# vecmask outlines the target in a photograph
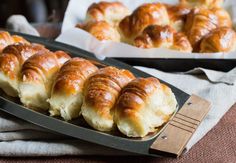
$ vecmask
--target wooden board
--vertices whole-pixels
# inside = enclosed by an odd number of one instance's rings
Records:
[[[168,124],[164,131],[161,133],[151,146],[150,149],[150,153],[153,153],[166,156],[170,156],[179,157],[185,149],[186,145],[206,115],[210,109],[210,103],[207,101],[195,95],[192,95],[180,110]]]

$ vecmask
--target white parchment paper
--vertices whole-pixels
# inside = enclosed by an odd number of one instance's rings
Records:
[[[168,49],[161,48],[145,49],[138,48],[127,44],[123,43],[108,41],[100,41],[87,32],[83,30],[74,27],[76,24],[83,21],[85,18],[87,9],[91,4],[95,2],[99,2],[99,0],[70,0],[67,8],[62,26],[62,31],[61,35],[57,39],[57,41],[72,45],[94,53],[99,59],[103,59],[106,57],[117,57],[140,58],[192,58],[196,59],[199,58],[232,59],[236,59],[236,51],[227,54],[221,53],[208,54],[204,53],[186,53]],[[131,11],[140,5],[144,3],[158,2],[162,2],[172,4],[178,3],[178,0],[118,0],[127,6]],[[233,9],[236,9],[236,1],[232,0],[225,0],[223,7],[230,13],[234,26],[235,26],[236,22],[236,11]],[[109,1],[116,1],[114,0],[106,0]]]

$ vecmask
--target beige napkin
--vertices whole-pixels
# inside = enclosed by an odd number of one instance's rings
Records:
[[[68,155],[128,155],[128,153],[96,145],[79,140],[77,140],[60,135],[51,133],[46,130],[21,120],[14,117],[6,113],[0,112],[0,155],[5,156],[36,156]],[[221,118],[236,101],[236,68],[227,73],[199,68],[183,73],[167,73],[153,69],[142,67],[135,67],[167,82],[168,82],[190,94],[196,94],[212,102],[212,108],[209,113],[187,145],[187,149],[189,149],[209,131],[214,127]],[[217,141],[216,139],[211,141]]]

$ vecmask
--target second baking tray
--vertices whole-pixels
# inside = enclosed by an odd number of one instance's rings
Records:
[[[199,67],[215,70],[227,72],[236,67],[236,59],[199,59],[179,58],[181,59],[175,58],[176,59],[170,58],[113,58],[119,60],[128,64],[138,66],[143,66],[152,68],[156,68],[163,71],[172,72],[181,72],[190,70]]]
[[[3,92],[0,92],[0,109],[22,119],[53,131],[86,141],[129,152],[146,155],[155,156],[163,155],[178,156],[181,154],[185,146],[208,111],[210,107],[209,103],[205,100],[196,96],[191,96],[171,85],[166,83],[172,90],[176,97],[179,106],[177,112],[169,123],[164,125],[160,130],[142,139],[136,139],[128,138],[116,133],[105,133],[94,130],[84,123],[83,120],[67,122],[26,108],[19,101],[19,99],[6,96]],[[113,59],[107,59],[103,61],[99,61],[90,53],[86,51],[67,45],[50,40],[16,33],[13,34],[23,35],[22,36],[31,42],[43,44],[49,49],[53,51],[60,50],[66,51],[74,57],[80,57],[88,59],[99,66],[109,65],[130,70],[136,77],[150,77],[151,75],[138,70],[128,65]]]

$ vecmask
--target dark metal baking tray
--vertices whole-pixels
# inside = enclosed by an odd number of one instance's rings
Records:
[[[131,65],[142,66],[153,68],[156,68],[163,71],[172,72],[182,72],[190,70],[199,67],[210,69],[227,72],[236,67],[236,59],[199,59],[179,58],[181,59],[175,58],[177,59],[169,58],[113,58],[121,61]]]
[[[130,152],[138,154],[149,155],[157,156],[157,155],[149,153],[149,149],[150,145],[154,142],[156,137],[162,132],[160,131],[154,134],[143,139],[137,139],[127,138],[122,136],[118,134],[105,133],[94,130],[87,126],[82,122],[73,122],[69,123],[56,118],[51,117],[47,115],[30,110],[25,107],[21,104],[17,98],[13,98],[6,96],[1,90],[0,95],[0,106],[1,110],[2,110],[27,121],[53,131],[90,142],[121,150]],[[49,49],[54,51],[57,50],[62,50],[67,52],[73,57],[82,57],[93,61],[101,64],[115,66],[121,68],[128,69],[138,77],[150,77],[151,75],[136,69],[124,63],[118,61],[114,59],[106,59],[102,61],[97,60],[92,53],[65,44],[59,43],[49,39],[41,38],[18,33],[14,33],[22,36],[31,42],[38,43],[45,45]],[[181,108],[185,102],[189,99],[190,95],[167,83],[163,81],[161,81],[169,86],[172,90],[176,97],[179,107],[177,108]]]

